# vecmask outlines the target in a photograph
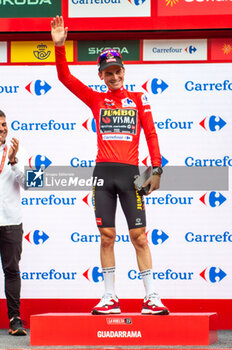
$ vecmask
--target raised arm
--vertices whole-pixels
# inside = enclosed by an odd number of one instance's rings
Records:
[[[67,37],[68,31],[68,27],[64,27],[64,21],[62,16],[58,16],[58,15],[52,19],[51,24],[51,35],[55,46],[63,46]]]
[[[51,34],[53,42],[55,46],[55,56],[57,72],[59,80],[75,95],[91,108],[93,96],[96,92],[95,92],[90,88],[84,84],[78,79],[72,75],[69,69],[66,58],[65,47],[64,47],[68,32],[68,27],[64,27],[64,21],[62,16],[55,16],[51,21]]]

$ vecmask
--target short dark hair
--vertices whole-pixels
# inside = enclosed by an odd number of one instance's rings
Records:
[[[6,119],[6,117],[5,113],[1,110],[0,111],[0,117],[5,117]]]

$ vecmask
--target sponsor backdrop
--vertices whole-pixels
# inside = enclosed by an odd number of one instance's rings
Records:
[[[49,18],[62,14],[70,31],[111,31],[136,30],[144,31],[148,30],[181,29],[192,29],[231,28],[231,22],[230,16],[232,13],[231,4],[231,0],[159,0],[155,1],[149,0],[62,0],[1,0],[0,3],[1,32],[10,31],[25,32],[49,31]]]
[[[96,156],[96,130],[91,111],[58,81],[55,65],[11,65],[0,66],[0,88],[1,108],[7,115],[10,136],[18,138],[25,151],[27,165],[36,170],[54,168],[54,174],[59,172],[59,178],[51,175],[45,192],[43,175],[32,179],[30,170],[27,175],[29,188],[22,192],[22,205],[24,220],[23,256],[21,261],[22,299],[82,299],[101,298],[103,291],[103,278],[100,265],[99,252],[100,239],[94,216],[91,186],[70,190],[66,181],[61,180],[66,176],[62,166],[71,173],[86,170],[91,178]],[[232,277],[231,258],[232,231],[231,204],[232,194],[229,186],[227,191],[213,188],[205,190],[168,191],[162,188],[145,198],[147,217],[147,238],[152,253],[155,287],[163,299],[231,299]],[[231,134],[232,130],[231,120],[232,98],[231,63],[153,64],[149,62],[145,64],[126,64],[126,88],[131,91],[143,91],[150,102],[159,139],[164,169],[170,166],[197,167],[228,167],[231,184],[232,148]],[[117,261],[116,278],[117,293],[120,299],[144,298],[144,289],[138,269],[134,250],[130,241],[126,223],[119,205],[117,211],[117,233],[115,252]],[[180,50],[187,48],[186,55],[196,51],[198,42],[184,41],[182,46],[167,41],[167,45],[143,41],[143,58],[152,61],[154,55],[161,55],[158,60],[175,61],[175,51],[179,61]],[[98,78],[96,65],[83,63],[79,65],[70,65],[71,72],[86,84],[98,91],[106,92],[106,87]],[[140,165],[149,165],[148,149],[142,134],[140,149]],[[200,44],[196,60],[207,60],[207,43],[203,40]],[[17,59],[17,43],[11,42],[13,62]],[[0,282],[0,297],[4,299],[3,278],[1,273]],[[72,51],[73,43],[69,43],[67,49],[71,63],[73,59]],[[31,62],[40,57],[44,47],[39,47]],[[0,53],[5,51],[5,42],[0,45]],[[4,61],[4,53],[0,57]]]
[[[122,54],[124,61],[128,64],[140,63],[165,62],[169,63],[176,62],[188,63],[213,62],[232,62],[232,38],[212,38],[210,39],[192,39],[152,40],[106,40],[82,41],[74,42],[70,40],[66,41],[66,53],[67,61],[71,64],[91,64],[96,65],[98,54],[105,48],[115,48]],[[51,40],[42,40],[40,41],[14,41],[8,42],[4,41],[0,41],[0,65],[12,65],[25,63],[33,65],[55,64],[55,57],[54,46]]]

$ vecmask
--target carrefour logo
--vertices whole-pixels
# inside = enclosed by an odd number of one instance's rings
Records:
[[[99,243],[100,241],[100,234],[82,234],[78,232],[73,232],[71,235],[71,241],[75,243]],[[118,243],[130,243],[130,238],[128,234],[124,234],[126,235],[116,235],[115,242]]]
[[[211,131],[213,132],[221,130],[226,124],[226,122],[219,116],[212,115],[212,116],[204,118],[199,124],[207,131]]]
[[[170,237],[163,231],[158,229],[154,229],[153,231],[152,229],[151,236],[151,240],[154,245],[164,244],[163,243]],[[148,235],[149,231],[146,234],[148,238]]]
[[[197,50],[197,48],[191,45],[190,46],[185,48],[185,51],[190,54],[192,54],[196,52]]]
[[[154,78],[154,79],[146,81],[142,86],[142,88],[148,92],[148,93],[159,94],[163,93],[168,87],[168,84],[161,79],[157,78]]]
[[[7,85],[1,86],[0,84],[0,94],[5,93],[7,94],[18,93],[19,86],[17,85]]]
[[[170,118],[167,118],[163,121],[155,121],[154,123],[155,127],[161,130],[185,130],[192,129],[193,127],[194,121],[182,121],[174,120]],[[209,117],[206,117],[198,124],[207,131],[216,132],[222,129],[227,123],[219,116],[217,116],[213,115]]]
[[[212,191],[210,192],[206,192],[201,198],[200,196],[200,200],[204,205],[209,206],[215,208],[213,207],[218,207],[222,205],[226,200],[226,196],[225,198],[220,192]]]
[[[187,81],[185,84],[185,89],[190,92],[196,91],[198,92],[207,91],[211,92],[212,91],[232,91],[232,82],[229,80],[225,80],[222,82],[201,82]]]
[[[57,271],[53,268],[48,271],[40,271],[20,272],[21,278],[24,280],[34,280],[38,282],[40,280],[65,280],[63,281],[71,280],[75,280],[77,277],[77,272],[66,271],[66,272],[61,271]]]
[[[154,125],[159,129],[172,130],[179,129],[177,130],[182,129],[180,130],[192,129],[193,123],[195,122],[191,121],[177,121],[173,120],[170,118],[166,118],[166,120],[157,122],[155,120]]]
[[[91,193],[88,193],[84,198],[83,196],[82,201],[87,205],[90,207],[91,206],[93,206],[93,195],[92,197]]]
[[[88,118],[88,119],[83,122],[85,123],[82,123],[82,125],[87,131],[91,131],[95,133],[96,133],[96,123],[94,118]]]
[[[221,282],[227,275],[220,267],[216,267],[212,266],[214,267],[208,267],[201,272],[200,275],[206,282],[217,283]]]
[[[43,182],[43,174],[45,169],[52,163],[46,156],[41,155],[38,155],[30,157],[29,162],[29,166],[32,170],[26,170],[26,187],[30,188],[31,187],[43,187],[44,183]]]
[[[71,166],[75,168],[82,167],[80,168],[93,167],[95,164],[95,160],[85,159],[80,159],[77,157],[73,157],[70,161]]]
[[[83,243],[87,244],[94,243],[99,243],[100,241],[100,234],[85,234],[77,232],[73,232],[70,237],[72,242],[75,243]],[[158,229],[154,229],[151,231],[146,232],[146,236],[152,244],[156,245],[164,243],[169,237],[164,231]],[[131,243],[130,238],[128,234],[120,234],[122,235],[117,234],[115,240],[116,243],[126,244]]]
[[[69,17],[78,18],[84,18],[88,17],[97,18],[105,18],[118,17],[116,18],[125,17],[144,17],[151,16],[151,2],[154,0],[69,0]]]
[[[97,266],[95,266],[87,269],[83,274],[84,277],[90,282],[99,283],[97,282],[102,282],[104,280],[102,271],[99,270],[101,269]]]
[[[138,6],[143,4],[146,0],[128,0],[130,4],[131,3],[133,5],[134,5]]]
[[[47,198],[46,196],[40,197],[34,197],[36,196],[30,197],[23,197],[21,200],[21,204],[25,206],[40,206],[38,205],[47,206],[58,206],[62,205],[67,206],[71,206],[76,205],[77,197],[63,197],[55,196],[54,194],[50,194]]]
[[[144,198],[146,206],[147,205],[179,205],[183,206],[192,205],[194,198],[195,197],[179,196],[175,196],[170,193],[168,193],[164,196],[147,196]]]
[[[163,156],[161,154],[161,166],[163,167],[168,164],[169,161]],[[147,167],[149,166],[148,162],[149,158],[149,156],[145,157],[142,161],[142,164],[146,166]]]
[[[107,85],[103,84],[90,84],[87,86],[91,88],[95,91],[100,92],[107,92],[108,90],[108,89]],[[137,84],[126,84],[125,87],[125,89],[132,92],[135,91],[136,85]]]
[[[25,237],[26,240],[31,244],[37,245],[41,245],[49,239],[49,236],[43,231],[37,230],[33,230],[35,231],[30,231]]]
[[[38,170],[42,168],[45,169],[50,165],[52,164],[51,160],[49,159],[44,155],[42,155],[38,154],[38,155],[30,157],[29,160],[29,165],[31,169],[35,169]]]
[[[190,232],[187,232],[185,235],[185,240],[189,243],[231,243],[232,241],[232,234],[231,234],[227,231],[226,231],[222,234],[202,234]]]
[[[178,271],[178,272],[171,269],[166,269],[165,271],[155,272],[153,272],[153,279],[156,280],[185,280],[185,281],[194,279],[193,278],[194,272]],[[137,279],[141,280],[142,278],[140,272],[137,271],[133,269],[128,271],[128,278],[131,280],[137,280]]]
[[[111,4],[109,3],[116,4],[120,4],[121,2],[121,0],[101,0],[101,2],[96,0],[91,0],[91,4],[95,3],[98,4]],[[126,0],[132,5],[139,6],[144,4],[147,0]],[[72,0],[71,2],[76,5],[79,4],[87,5],[89,4],[88,0]]]
[[[44,95],[51,89],[51,86],[44,80],[34,80],[36,81],[32,81],[24,88],[33,95],[39,96]]]
[[[20,120],[14,120],[11,124],[11,126],[12,130],[17,131],[23,131],[28,132],[32,131],[32,132],[36,131],[40,132],[49,131],[71,131],[75,130],[75,128],[77,124],[76,122],[56,122],[55,120],[51,119],[51,120],[44,122],[23,122]]]
[[[203,159],[199,158],[195,158],[191,156],[188,156],[185,160],[185,165],[188,167],[194,167],[192,166],[201,167],[211,167],[215,166],[219,167],[232,166],[232,158],[231,158],[227,155],[222,158],[207,158]]]

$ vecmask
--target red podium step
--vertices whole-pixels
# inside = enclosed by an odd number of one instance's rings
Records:
[[[32,346],[62,345],[101,346],[113,346],[117,345],[122,346],[136,346],[141,345],[145,346],[152,345],[209,345],[217,341],[217,313],[173,313],[167,316],[149,315],[143,315],[135,313],[122,314],[118,315],[93,315],[85,313],[48,313],[46,314],[32,315],[30,319],[30,338]]]

